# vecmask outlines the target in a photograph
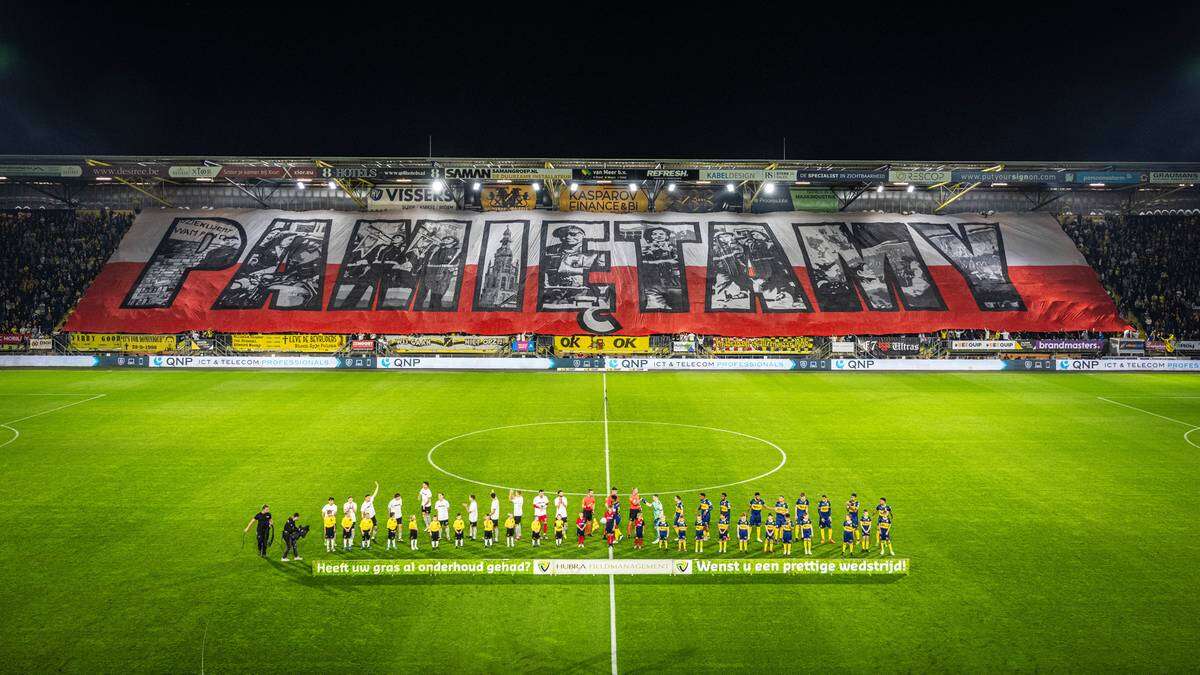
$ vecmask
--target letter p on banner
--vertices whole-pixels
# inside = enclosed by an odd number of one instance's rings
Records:
[[[247,243],[243,227],[235,221],[222,218],[176,218],[164,235],[122,304],[123,308],[163,308],[171,305],[190,272],[196,270],[213,271],[225,269],[235,263]]]

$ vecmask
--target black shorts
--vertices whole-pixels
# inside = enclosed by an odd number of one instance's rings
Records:
[[[589,509],[583,509],[582,514],[583,512],[584,519],[589,522],[593,520],[593,510]]]
[[[324,535],[326,539],[331,539],[335,538],[335,534],[336,530],[334,527],[328,527],[324,529]]]
[[[515,536],[514,535],[515,528],[506,528],[506,535],[509,537]]]
[[[396,531],[390,530],[388,530],[388,540],[392,540],[396,539],[397,535]]]
[[[420,511],[424,514],[430,514],[431,512],[432,507],[430,506],[422,506]]]
[[[641,509],[630,509],[629,514],[629,521],[635,521],[641,513]]]
[[[439,531],[435,531],[430,533],[431,535],[431,541],[439,541],[440,537],[440,533]]]
[[[519,515],[514,515],[514,520],[517,525],[521,524],[523,516]]]
[[[410,530],[409,535],[409,539],[412,540],[417,540],[418,538],[419,532],[416,530]]]
[[[463,538],[463,532],[456,531],[455,534],[455,539],[461,541]]]
[[[492,539],[494,530],[485,530],[483,534],[485,540],[489,540]]]

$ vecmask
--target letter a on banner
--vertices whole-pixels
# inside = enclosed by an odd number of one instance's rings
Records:
[[[320,310],[331,220],[306,220],[274,219],[214,304],[212,309],[260,309],[269,297],[271,309],[298,310]]]
[[[714,312],[754,312],[757,300],[766,312],[811,312],[811,305],[796,276],[791,262],[770,228],[764,223],[714,222],[709,224],[709,254],[706,289],[706,310]]]

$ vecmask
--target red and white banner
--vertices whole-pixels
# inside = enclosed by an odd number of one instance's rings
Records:
[[[69,331],[172,333],[203,328],[231,332],[552,334],[611,333],[630,335],[688,332],[737,336],[912,333],[975,328],[1016,331],[1119,331],[1125,327],[1091,269],[1051,215],[1026,213],[977,216],[788,213],[768,214],[600,214],[521,211],[488,213],[411,210],[387,212],[220,210],[203,213],[161,210],[142,213],[68,321]]]

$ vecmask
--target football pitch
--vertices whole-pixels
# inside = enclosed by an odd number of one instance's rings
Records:
[[[619,672],[787,671],[1191,670],[1200,626],[1195,501],[1200,461],[1200,376],[1162,374],[888,373],[488,373],[484,372],[0,371],[0,483],[9,534],[0,539],[0,654],[6,671],[502,672],[531,670],[593,672]],[[486,512],[490,486],[605,493],[605,483],[660,494],[669,511],[676,492],[693,515],[699,488],[728,492],[736,519],[756,489],[767,498],[830,495],[836,532],[848,494],[856,491],[869,511],[883,495],[895,511],[895,555],[912,560],[908,575],[885,577],[535,577],[497,576],[314,577],[311,560],[608,557],[597,536],[582,550],[567,544],[485,549],[477,542],[432,551],[424,534],[420,550],[323,552],[319,510],[329,496],[359,500],[379,481],[379,510],[398,491],[411,514],[423,479],[459,508],[473,492]],[[279,541],[263,561],[241,529],[265,501],[279,524],[296,509],[314,530],[301,544],[304,562],[281,563]],[[676,551],[632,551],[628,539],[616,546],[616,558],[782,558],[778,553],[717,554],[715,537],[700,554]],[[838,557],[837,547],[818,544],[816,557]]]

